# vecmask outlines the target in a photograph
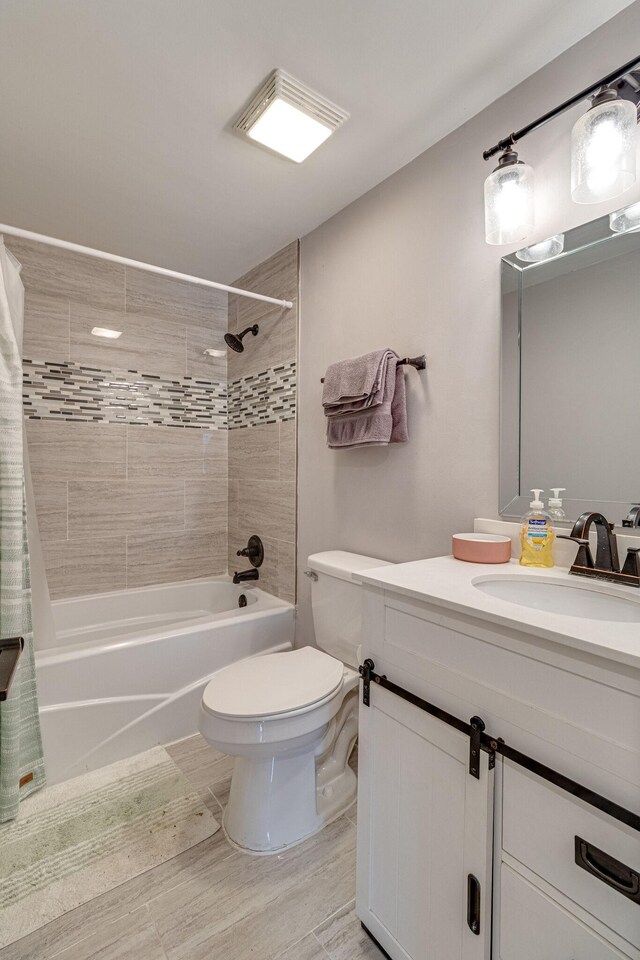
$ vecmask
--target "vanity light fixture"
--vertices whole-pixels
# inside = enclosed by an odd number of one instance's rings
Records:
[[[630,187],[636,179],[635,161],[640,88],[640,55],[515,132],[513,132],[482,153],[486,161],[501,153],[498,167],[485,181],[485,229],[487,242],[491,244],[507,244],[524,238],[522,230],[526,223],[533,225],[533,177],[524,172],[512,179],[512,202],[507,200],[509,193],[497,192],[506,168],[519,163],[513,146],[526,136],[586,99],[592,99],[591,108],[574,125],[572,136],[572,198],[579,203],[595,202],[612,198]],[[522,192],[513,189],[517,179],[522,179]]]
[[[610,199],[624,192],[636,181],[636,145],[637,111],[634,103],[620,97],[617,91],[611,87],[603,87],[591,100],[591,106],[585,114],[578,119],[573,128],[571,138],[571,185],[572,199],[578,203],[592,203]]]
[[[615,233],[623,233],[633,231],[640,228],[640,202],[638,202],[611,213],[609,217],[610,230]]]
[[[303,161],[349,118],[348,113],[281,69],[275,69],[270,75],[234,124],[233,129],[240,134],[298,163]]]
[[[517,251],[515,255],[520,261],[531,263],[543,262],[556,256],[563,252],[564,246],[564,234],[561,233],[554,236],[528,246]]]
[[[110,339],[117,339],[122,336],[122,331],[119,331],[107,328],[97,327],[93,327],[91,331],[92,335],[99,337]]]
[[[533,168],[521,161],[515,151],[508,149],[500,157],[498,165],[487,178],[484,185],[485,205],[485,234],[487,243],[494,245],[509,244],[524,239],[534,226],[534,173]]]

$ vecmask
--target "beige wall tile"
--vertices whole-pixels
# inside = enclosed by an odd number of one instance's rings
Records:
[[[67,539],[67,485],[66,481],[34,480],[33,485],[37,519],[41,541],[58,540]]]
[[[24,358],[37,360],[60,361],[68,361],[70,356],[70,305],[68,299],[62,299],[34,292],[30,286],[25,288],[23,353]]]
[[[230,530],[238,528],[238,509],[239,495],[238,488],[239,484],[237,480],[230,478],[228,481],[228,523]]]
[[[26,427],[32,474],[35,480],[92,479],[124,478],[126,474],[126,425],[117,424],[27,420]]]
[[[230,526],[229,531],[228,567],[230,575],[235,571],[249,570],[251,565],[246,558],[237,556],[237,551],[246,547],[249,537],[257,532],[263,543],[265,554],[263,563],[259,568],[259,581],[257,585],[262,589],[273,595],[277,595],[278,577],[278,559],[277,540],[264,536],[257,530],[253,528],[242,520],[239,526],[234,528]]]
[[[228,353],[228,379],[233,379],[253,375],[279,363],[296,359],[297,308],[288,309],[231,295],[229,299],[229,329],[235,332],[257,323],[261,330],[256,338],[249,336],[245,340],[245,351],[241,354]],[[298,300],[298,240],[290,244],[234,282],[233,285],[281,299]]]
[[[72,302],[70,306],[70,356],[72,361],[102,369],[134,370],[139,372],[181,378],[186,372],[186,329],[184,325],[143,315],[127,314],[122,311],[107,311]],[[90,333],[95,326],[122,331],[122,336],[117,339],[98,338]]]
[[[221,350],[227,350],[223,337],[227,326],[226,322],[218,325],[221,329],[207,329],[201,326],[186,326],[186,333],[187,344],[186,349],[186,369],[187,375],[202,378],[206,380],[227,381],[227,356],[216,358],[204,354],[205,349],[210,348]]]
[[[292,362],[297,362],[298,346],[298,305],[296,300],[293,307],[283,319],[281,327],[281,345],[282,361],[287,363]]]
[[[7,238],[7,246],[22,264],[22,279],[26,289],[56,297],[90,304],[108,309],[119,310],[124,309],[125,287],[125,268],[117,264],[38,243],[17,238]]]
[[[132,535],[127,538],[127,584],[129,588],[167,582],[177,581],[225,573],[227,565],[227,540],[226,527],[218,530],[190,531],[179,534],[169,534],[155,533]]]
[[[242,300],[238,297],[237,320],[232,332],[237,333],[257,323],[260,330],[255,337],[250,333],[244,338],[244,351],[239,353],[229,350],[227,357],[227,371],[229,381],[254,375],[280,363],[282,358],[281,341],[281,322],[286,309],[254,301]]]
[[[125,535],[129,533],[184,528],[184,485],[182,480],[169,480],[89,481],[69,481],[68,529],[70,539],[110,535]]]
[[[296,419],[279,423],[279,479],[284,480],[296,480]]]
[[[42,543],[50,595],[54,599],[124,589],[126,585],[126,542],[123,538],[55,541]]]
[[[296,544],[291,542],[278,541],[278,570],[277,595],[282,599],[295,604],[296,588]]]
[[[157,426],[128,426],[127,461],[129,479],[152,477],[195,478],[210,475],[226,475],[227,441],[227,431],[215,431]],[[224,465],[224,471],[212,471],[209,466],[214,463]]]
[[[217,290],[127,267],[126,276],[126,313],[142,313],[192,325],[200,324],[210,328],[216,324],[226,322],[227,302],[227,294]]]
[[[227,460],[228,456],[228,441],[229,431],[223,430],[206,430],[201,431],[204,435],[202,439],[205,460],[211,461],[218,460]]]
[[[293,542],[295,538],[295,484],[289,481],[247,480],[240,480],[238,488],[239,498],[239,523],[245,524],[261,536]]]
[[[298,293],[298,260],[299,242],[295,240],[236,280],[232,285],[280,299],[294,300]]]
[[[229,431],[228,449],[229,455],[229,477],[236,479],[279,479],[279,425],[275,423],[236,429]]]
[[[225,479],[208,478],[204,480],[188,479],[184,481],[184,491],[185,525],[186,529],[200,529],[206,527],[214,527],[218,529],[227,525],[228,504],[227,493],[227,484]]]

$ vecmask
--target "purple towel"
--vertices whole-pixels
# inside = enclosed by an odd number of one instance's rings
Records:
[[[402,367],[397,363],[398,357],[393,351],[379,351],[377,355],[384,354],[381,361],[384,371],[384,380],[375,403],[354,411],[348,401],[345,405],[348,409],[345,413],[329,413],[325,407],[327,418],[327,442],[329,447],[333,448],[387,445],[391,443],[404,442],[408,441],[405,385]],[[369,372],[373,364],[370,358],[374,354],[369,354],[361,359]],[[351,382],[356,383],[357,375]],[[355,361],[345,361],[352,365]]]
[[[360,357],[353,358],[330,365],[325,374],[323,392],[323,405],[328,416],[359,409],[381,402],[386,378],[387,363],[390,357],[398,357],[392,350],[377,350]]]

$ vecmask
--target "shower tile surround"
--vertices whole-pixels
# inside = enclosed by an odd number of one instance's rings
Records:
[[[229,331],[238,332],[256,323],[260,326],[258,336],[245,336],[243,353],[228,352],[229,402],[228,463],[229,467],[229,571],[246,568],[246,561],[236,555],[252,533],[259,533],[265,545],[265,559],[260,571],[260,586],[290,602],[295,601],[296,510],[296,377],[298,310],[299,243],[295,241],[235,281],[233,285],[294,302],[290,309],[229,295]]]
[[[264,537],[267,556],[261,572],[262,588],[293,601],[295,578],[295,433],[297,310],[285,311],[216,291],[8,236],[5,243],[21,262],[25,288],[24,387],[25,416],[37,512],[51,595],[56,598],[226,573],[230,553],[234,570],[245,526]],[[297,302],[297,241],[235,283]],[[205,347],[222,347],[223,333],[256,322],[261,323],[260,337],[248,338],[244,355],[231,354],[227,384],[227,359],[203,357]],[[118,340],[99,339],[91,335],[93,325],[124,331]],[[263,474],[255,458],[258,450],[268,466]],[[246,501],[238,518],[239,484]],[[245,491],[244,482],[249,472],[254,479]]]

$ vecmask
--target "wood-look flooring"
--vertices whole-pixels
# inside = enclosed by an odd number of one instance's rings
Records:
[[[347,813],[310,840],[279,855],[253,858],[230,847],[222,831],[177,857],[75,909],[24,938],[0,950],[0,960],[53,960],[129,960],[333,960],[381,960],[382,954],[365,935],[354,913],[356,816],[355,804]],[[167,748],[176,763],[192,781],[215,816],[220,818],[228,796],[233,760],[215,751],[198,735]]]

